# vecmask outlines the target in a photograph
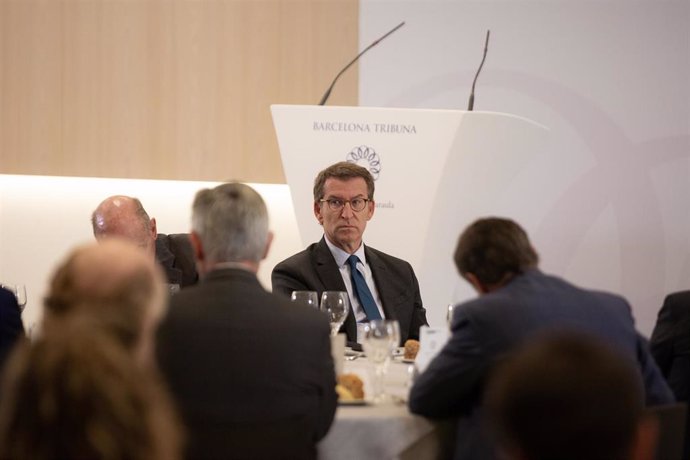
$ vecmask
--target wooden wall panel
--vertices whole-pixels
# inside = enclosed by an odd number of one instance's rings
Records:
[[[269,110],[270,103],[316,104],[336,72],[358,52],[358,5],[356,0],[0,0],[0,173],[198,180],[236,179],[257,182],[285,182]],[[357,104],[357,68],[353,68],[341,79],[329,102],[334,105]]]

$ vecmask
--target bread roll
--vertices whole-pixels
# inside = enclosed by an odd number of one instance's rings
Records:
[[[412,339],[408,339],[404,345],[404,359],[414,360],[418,352],[420,344],[419,341]]]
[[[336,390],[341,400],[356,400],[363,399],[364,397],[363,383],[359,376],[355,374],[343,374],[338,376]]]

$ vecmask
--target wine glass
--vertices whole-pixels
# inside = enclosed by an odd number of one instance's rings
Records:
[[[293,291],[291,295],[291,301],[295,303],[309,306],[318,309],[318,299],[316,291]]]
[[[363,349],[367,357],[375,366],[375,373],[373,381],[373,399],[376,403],[386,401],[386,397],[383,384],[388,364],[394,351],[398,346],[400,339],[400,335],[398,322],[393,320],[373,320],[365,325],[364,332]]]
[[[331,328],[331,336],[336,336],[340,328],[344,322],[348,314],[349,308],[349,300],[347,292],[341,291],[324,291],[321,300],[320,310],[328,314]]]
[[[396,320],[387,320],[388,325],[391,330],[390,340],[391,342],[391,356],[393,357],[399,346],[401,346],[400,341],[401,336],[399,322]]]

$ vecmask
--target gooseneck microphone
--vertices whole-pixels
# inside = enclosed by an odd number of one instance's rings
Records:
[[[364,54],[370,49],[386,38],[405,24],[405,22],[403,21],[380,38],[376,40],[363,50],[350,62],[338,73],[319,102],[319,105],[324,105],[329,97],[331,92],[340,76],[351,66]]]
[[[490,30],[487,30],[484,51],[482,60],[479,67],[477,71],[472,85],[471,92],[469,99],[468,107],[467,111],[472,111],[474,104],[474,99],[475,87],[478,76],[484,64],[487,55],[489,38],[490,34]]]

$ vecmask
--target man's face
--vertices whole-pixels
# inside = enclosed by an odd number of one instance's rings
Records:
[[[374,201],[369,201],[363,210],[357,212],[353,211],[349,202],[339,211],[332,211],[326,202],[314,202],[314,212],[317,219],[324,229],[327,238],[336,246],[351,254],[355,252],[361,244],[364,231],[367,223],[373,215],[375,207]],[[368,198],[368,192],[365,180],[359,177],[347,180],[342,180],[334,178],[328,178],[324,185],[324,200],[337,199],[345,201],[357,198]]]

